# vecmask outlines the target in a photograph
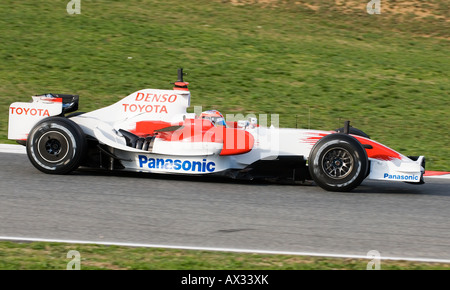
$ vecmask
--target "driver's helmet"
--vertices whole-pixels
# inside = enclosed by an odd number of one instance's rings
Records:
[[[215,126],[225,126],[226,128],[226,123],[224,118],[222,114],[219,111],[215,110],[209,110],[201,113],[200,118],[203,119],[207,119],[211,121]]]

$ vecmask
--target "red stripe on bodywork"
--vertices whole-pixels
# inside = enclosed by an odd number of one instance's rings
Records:
[[[354,135],[351,136],[355,137],[361,144],[365,145],[369,145],[373,148],[369,149],[366,149],[367,154],[369,158],[388,161],[394,159],[401,159],[401,155],[397,152],[379,143],[369,139],[362,137]]]
[[[223,127],[222,131],[223,137],[222,135],[223,141],[223,148],[220,154],[221,156],[226,155],[235,155],[250,152],[254,145],[254,139],[253,135],[246,131],[231,128],[227,128]],[[220,130],[216,133],[220,134]],[[219,129],[221,128],[216,128]]]
[[[397,152],[379,143],[367,138],[355,135],[350,135],[357,139],[361,144],[365,145],[369,145],[373,148],[370,149],[366,148],[366,151],[369,158],[381,160],[386,160],[386,161],[394,159],[401,159],[401,155]],[[324,133],[315,133],[307,138],[303,142],[309,143],[309,144],[313,145],[323,137],[329,135]],[[334,132],[330,134],[335,134]]]
[[[243,130],[232,128],[228,128],[223,126],[215,127],[210,120],[204,119],[186,119],[184,123],[182,123],[183,127],[178,130],[158,133],[157,137],[165,141],[179,141],[213,143],[222,143],[223,145],[220,155],[235,155],[250,152],[254,145],[254,137],[248,132]]]
[[[171,126],[175,125],[173,124],[168,122],[160,121],[141,121],[136,123],[136,127],[134,130],[130,130],[130,132],[138,136],[142,137],[146,137],[149,135],[154,134],[154,131],[157,130],[165,128]]]
[[[425,171],[424,176],[438,176],[443,175],[450,174],[450,172],[433,171],[432,171]]]
[[[307,137],[305,141],[303,142],[309,143],[313,145],[322,138],[327,135],[329,134],[319,133],[318,133],[313,136],[311,136]]]
[[[41,100],[46,101],[57,103],[62,103],[62,98],[41,98]]]

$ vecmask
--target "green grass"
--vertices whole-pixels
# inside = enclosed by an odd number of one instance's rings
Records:
[[[251,270],[329,270],[333,269],[346,270],[365,270],[370,259],[353,259],[318,257],[311,257],[287,255],[252,254],[221,252],[132,247],[51,243],[36,242],[26,243],[0,241],[0,270],[65,270],[68,264],[74,257],[67,258],[67,253],[72,250],[78,251],[80,255],[80,270],[97,270],[101,269],[124,270]],[[381,260],[380,265],[382,270],[399,270],[403,269],[418,270],[450,270],[450,264]]]
[[[141,0],[119,1],[82,1],[81,15],[67,15],[65,1],[21,1],[3,0],[0,5],[0,142],[13,143],[7,140],[8,105],[14,101],[29,101],[31,95],[46,92],[72,93],[81,95],[81,111],[88,111],[108,105],[137,90],[144,88],[171,88],[170,82],[175,80],[177,67],[183,67],[188,74],[185,79],[191,83],[192,106],[217,109],[226,114],[279,114],[281,127],[308,127],[329,130],[342,126],[344,120],[352,120],[352,125],[365,131],[374,139],[406,155],[426,155],[428,170],[449,170],[450,152],[448,129],[450,125],[448,10],[443,1],[412,1],[419,11],[431,11],[427,17],[417,17],[411,13],[396,14],[386,11],[379,15],[370,15],[365,12],[366,0],[351,8],[333,5],[330,1],[318,0],[310,2],[320,8],[315,11],[289,1],[273,1],[274,5],[233,5],[226,1],[193,0],[187,1],[163,1]]]

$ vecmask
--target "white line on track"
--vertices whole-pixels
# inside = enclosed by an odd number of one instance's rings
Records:
[[[445,179],[450,179],[450,174],[446,174],[442,175],[438,175],[428,176],[424,176],[425,178],[440,179],[438,178]]]
[[[212,251],[217,252],[249,253],[260,254],[286,255],[305,256],[336,258],[365,259],[369,260],[373,259],[373,256],[369,257],[364,255],[355,255],[341,254],[325,253],[305,252],[283,251],[260,250],[254,249],[241,249],[225,248],[203,247],[181,246],[154,244],[131,243],[119,242],[88,241],[76,240],[47,239],[37,238],[11,237],[4,237],[0,236],[0,241],[29,242],[43,242],[56,243],[79,244],[90,244],[110,246],[138,247],[143,248],[163,248],[167,249],[190,250]],[[450,264],[450,259],[417,258],[405,257],[384,257],[381,255],[380,260],[387,260],[408,261],[432,263],[443,263]]]
[[[26,154],[26,147],[21,145],[7,144],[0,144],[0,153],[9,153],[22,154]]]

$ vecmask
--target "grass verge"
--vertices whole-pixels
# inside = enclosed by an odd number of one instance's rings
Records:
[[[83,270],[97,270],[101,269],[120,270],[319,270],[329,270],[333,269],[346,270],[365,270],[370,259],[357,259],[335,258],[285,255],[253,254],[189,250],[182,250],[155,248],[138,248],[118,246],[90,245],[38,242],[30,242],[24,243],[18,242],[0,241],[0,269],[16,270],[20,269],[35,270],[65,270],[71,258],[67,259],[67,253],[72,250],[79,251],[81,259],[79,267]],[[399,270],[403,269],[416,270],[450,270],[450,264],[381,260],[381,270]]]

